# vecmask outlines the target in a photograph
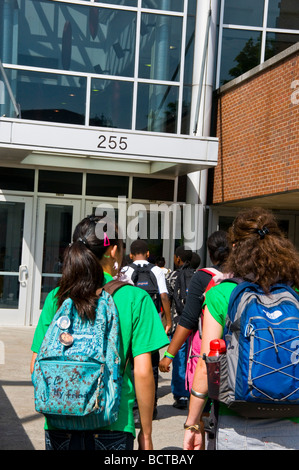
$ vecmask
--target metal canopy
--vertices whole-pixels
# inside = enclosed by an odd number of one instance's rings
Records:
[[[134,173],[176,176],[216,166],[218,155],[218,139],[210,137],[202,137],[182,136],[167,134],[158,134],[116,130],[107,128],[96,128],[68,125],[64,125],[16,119],[2,118],[0,122],[0,162],[8,162],[25,165],[40,165],[50,167],[60,167],[87,170],[96,170],[131,174]]]

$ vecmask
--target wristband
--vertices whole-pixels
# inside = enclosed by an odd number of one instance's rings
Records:
[[[164,357],[168,357],[169,359],[173,360],[175,356],[171,354],[166,350],[164,353]]]
[[[192,387],[191,390],[191,394],[194,396],[198,398],[205,399],[208,397],[208,394],[201,393],[194,390],[193,389]]]
[[[200,426],[198,424],[190,425],[191,426],[186,425],[186,422],[184,425],[184,429],[187,430],[192,430],[198,432],[200,431]]]

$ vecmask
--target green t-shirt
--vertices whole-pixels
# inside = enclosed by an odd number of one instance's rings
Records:
[[[140,288],[130,285],[126,285],[117,290],[113,297],[119,313],[120,329],[120,354],[122,366],[125,364],[127,355],[131,351],[133,357],[149,352],[155,351],[169,344],[168,338],[166,334],[155,306],[149,294]],[[133,414],[133,406],[135,399],[135,394],[131,376],[131,367],[128,363],[124,376],[119,414],[118,420],[110,426],[102,429],[131,432],[135,437],[135,428]],[[34,336],[31,351],[38,353],[46,332],[57,310],[57,297],[58,287],[49,293],[45,301]],[[104,284],[113,279],[109,274],[104,273]],[[44,429],[48,429],[47,421]]]
[[[233,290],[236,286],[236,284],[232,282],[225,282],[217,285],[208,291],[206,293],[205,301],[203,305],[207,305],[208,310],[215,320],[224,328],[225,324],[225,320],[227,315],[229,301],[231,294]],[[236,415],[236,414],[223,405],[221,404],[219,411],[222,414],[226,414]],[[299,417],[294,417],[290,420],[299,423]]]
[[[208,309],[210,313],[217,322],[224,328],[228,307],[230,296],[233,290],[236,286],[236,284],[232,282],[225,282],[219,284],[215,286],[211,289],[206,292],[205,300],[203,306],[207,305]]]

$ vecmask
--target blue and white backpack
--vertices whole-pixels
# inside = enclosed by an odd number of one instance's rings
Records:
[[[299,295],[290,287],[283,284],[277,284],[271,287],[270,294],[266,295],[259,286],[250,282],[244,281],[238,284],[233,291],[230,298],[227,317],[223,335],[227,349],[226,353],[217,357],[206,357],[209,380],[213,382],[215,390],[215,374],[210,373],[217,368],[219,392],[217,396],[209,396],[225,404],[242,416],[252,418],[278,418],[299,416]]]
[[[94,430],[111,424],[117,420],[121,393],[123,374],[121,370],[119,351],[120,338],[118,313],[112,296],[115,290],[126,284],[120,281],[111,281],[104,286],[97,304],[95,321],[82,320],[77,311],[71,299],[66,299],[55,315],[53,320],[48,329],[36,359],[32,379],[34,387],[35,409],[46,416],[49,424],[59,429],[76,430]]]

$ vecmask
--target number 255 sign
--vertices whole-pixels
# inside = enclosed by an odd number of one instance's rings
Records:
[[[123,136],[111,135],[105,135],[103,134],[99,136],[99,142],[97,146],[97,148],[101,149],[102,150],[109,150],[124,151],[126,150],[128,146],[127,137]]]

